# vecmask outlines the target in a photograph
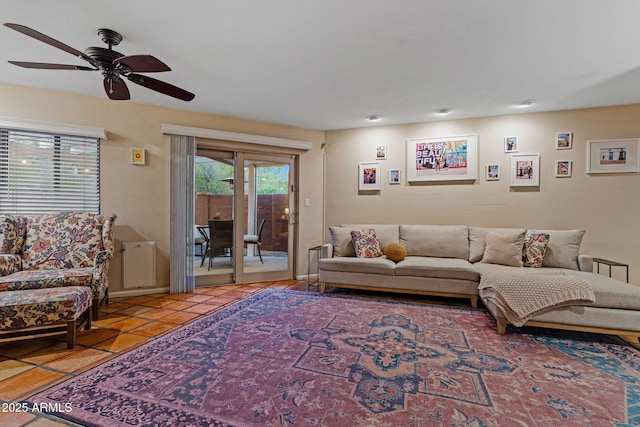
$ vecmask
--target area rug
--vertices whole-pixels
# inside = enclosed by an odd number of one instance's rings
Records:
[[[223,309],[30,398],[28,404],[51,409],[57,416],[84,425],[117,426],[428,426],[627,426],[640,424],[640,351],[612,337],[517,329],[500,337],[490,314],[481,309],[468,309],[281,290],[267,290]]]

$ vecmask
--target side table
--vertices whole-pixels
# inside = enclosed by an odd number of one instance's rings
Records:
[[[609,269],[609,277],[613,276],[612,275],[612,267],[622,267],[626,269],[626,282],[629,283],[629,265],[622,263],[601,258],[593,258],[593,262],[597,264],[597,273],[600,274],[600,264],[608,265]]]
[[[307,288],[308,290],[312,288],[319,289],[318,270],[318,262],[320,258],[321,252],[323,245],[319,245],[317,246],[313,246],[308,249],[308,260],[307,283]],[[316,258],[315,271],[315,279],[312,280],[311,275],[311,256],[312,252],[316,252],[317,256]]]

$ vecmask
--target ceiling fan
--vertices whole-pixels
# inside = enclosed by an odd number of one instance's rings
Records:
[[[103,76],[103,83],[107,96],[113,100],[130,100],[130,94],[123,77],[134,83],[169,96],[186,101],[191,101],[196,95],[185,90],[170,84],[138,73],[146,73],[170,71],[170,67],[151,55],[134,55],[126,56],[112,49],[122,41],[123,37],[117,32],[107,29],[99,29],[98,34],[103,42],[108,45],[108,48],[98,47],[89,47],[82,52],[24,25],[9,23],[4,23],[4,25],[14,30],[69,53],[86,61],[91,65],[90,67],[73,65],[32,62],[7,61],[23,68],[61,70],[100,71]]]

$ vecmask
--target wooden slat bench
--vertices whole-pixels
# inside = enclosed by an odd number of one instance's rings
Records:
[[[67,338],[67,346],[70,350],[75,347],[77,331],[84,322],[86,331],[91,328],[91,313],[92,297],[90,288],[85,286],[62,287],[0,292],[0,339],[52,333],[66,332]]]

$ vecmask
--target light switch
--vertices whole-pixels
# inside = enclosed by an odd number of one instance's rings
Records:
[[[305,207],[309,207],[310,205],[310,199],[306,198],[304,200],[304,205]]]

